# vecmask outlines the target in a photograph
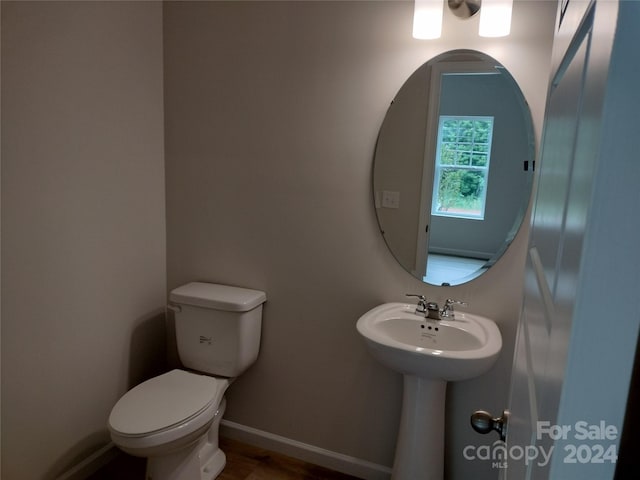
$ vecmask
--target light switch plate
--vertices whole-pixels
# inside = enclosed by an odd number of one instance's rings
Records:
[[[400,192],[396,191],[382,191],[382,206],[385,208],[391,208],[395,209],[399,208],[400,200]]]

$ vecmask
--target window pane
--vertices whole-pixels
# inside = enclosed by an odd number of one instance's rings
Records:
[[[470,165],[471,161],[471,154],[467,152],[459,152],[458,157],[457,165]]]
[[[455,144],[444,143],[441,147],[440,161],[439,163],[443,165],[454,165],[456,159]]]
[[[464,131],[465,135],[469,132],[473,132],[474,123],[473,121],[467,120],[460,120],[459,123],[459,127],[460,131]]]
[[[453,142],[457,141],[458,122],[454,120],[449,120],[444,122],[442,130],[442,141],[447,142]]]
[[[488,162],[488,157],[486,154],[482,154],[474,153],[472,157],[472,165],[475,166],[486,166]]]
[[[484,121],[475,121],[475,134],[474,141],[479,142],[487,143],[489,139],[489,134],[492,129],[492,125],[488,122]]]
[[[436,211],[454,213],[460,215],[476,216],[481,215],[484,198],[485,172],[475,170],[471,170],[450,168],[443,168],[440,172],[439,185]]]
[[[475,143],[473,145],[473,151],[475,152],[484,153],[488,153],[489,149],[487,144]]]

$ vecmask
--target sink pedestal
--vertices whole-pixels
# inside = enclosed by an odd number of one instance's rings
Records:
[[[412,305],[404,303],[386,303],[372,309],[360,317],[356,325],[358,331],[363,337],[370,352],[379,362],[404,376],[404,388],[401,418],[393,470],[392,480],[442,480],[444,467],[444,426],[446,383],[452,381],[460,381],[478,377],[488,371],[492,367],[502,348],[502,339],[499,329],[493,321],[484,317],[466,312],[457,314],[455,319],[436,321],[426,318]]]
[[[404,376],[403,398],[400,425],[393,468],[392,480],[443,480],[444,451],[444,427],[446,382],[441,380],[428,379],[406,374]]]

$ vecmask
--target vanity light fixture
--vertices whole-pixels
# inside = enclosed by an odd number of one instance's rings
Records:
[[[480,14],[479,35],[483,37],[500,37],[509,35],[510,32],[513,0],[482,0],[482,8]]]
[[[413,37],[417,39],[435,39],[441,37],[444,0],[415,0],[414,8],[413,27]]]
[[[446,1],[451,12],[456,16],[463,19],[471,18],[480,10],[479,35],[485,37],[499,37],[509,35],[510,31],[513,0],[414,0],[413,37],[417,39],[436,39],[441,37],[444,7]]]

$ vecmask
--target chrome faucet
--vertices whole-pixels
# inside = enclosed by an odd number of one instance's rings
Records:
[[[450,298],[446,299],[445,304],[441,310],[436,302],[427,301],[425,296],[420,294],[406,294],[407,297],[414,297],[418,298],[418,303],[415,310],[416,314],[424,315],[427,318],[435,320],[441,320],[444,318],[449,318],[454,319],[454,310],[453,305],[467,306],[468,303],[456,300]]]
[[[454,318],[454,310],[453,305],[457,305],[466,306],[469,304],[468,303],[448,298],[445,302],[444,306],[439,312],[441,318],[450,318],[448,317]]]
[[[441,312],[438,307],[438,304],[434,302],[430,302],[428,303],[427,304],[427,314],[424,316],[427,318],[437,320],[441,320]]]

